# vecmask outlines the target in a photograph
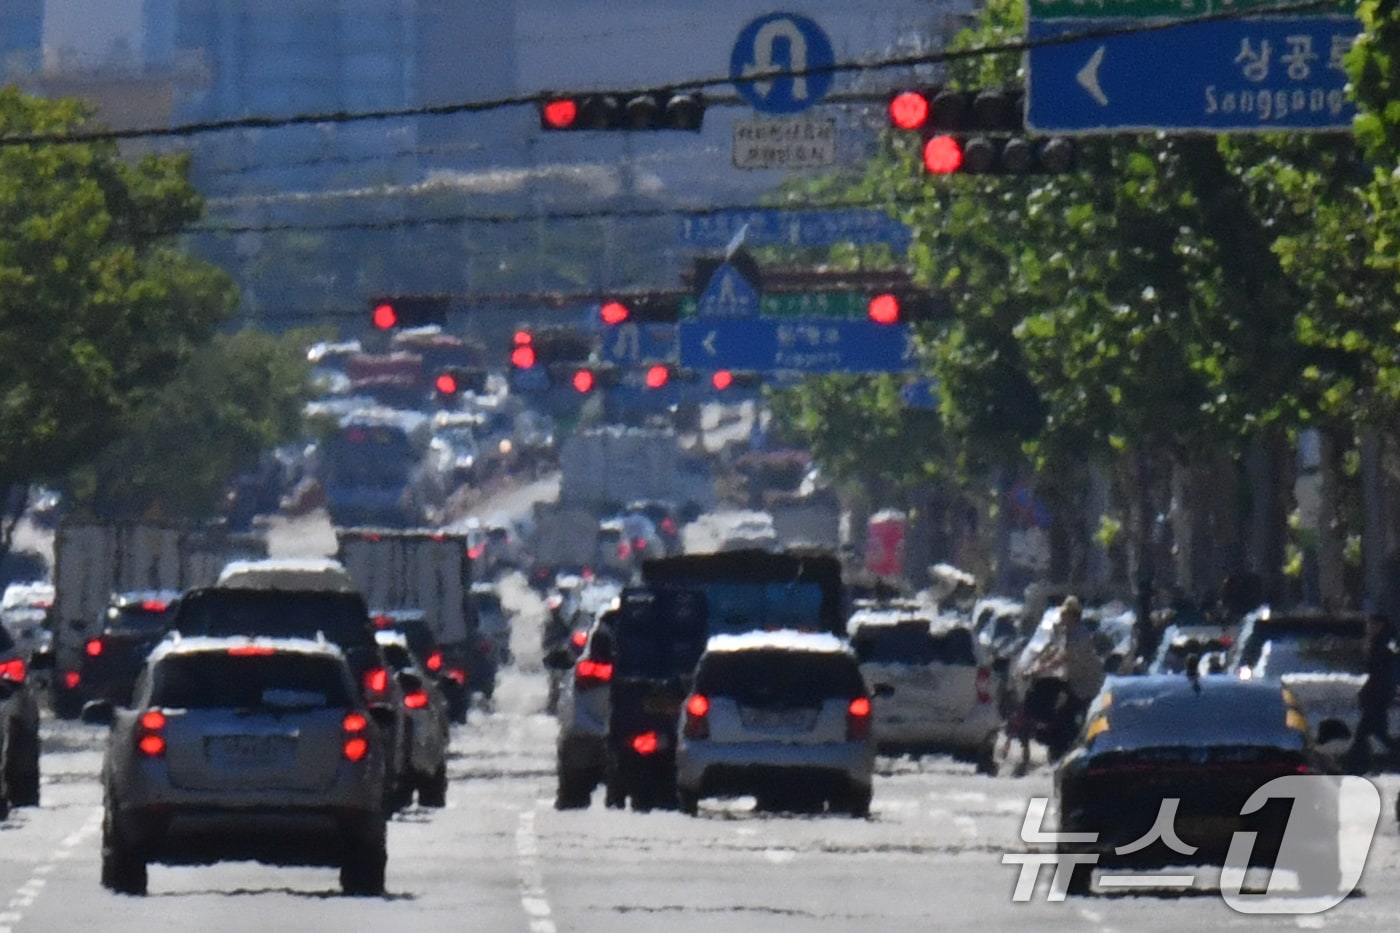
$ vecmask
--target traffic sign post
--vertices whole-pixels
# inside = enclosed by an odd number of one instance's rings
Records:
[[[1342,60],[1361,30],[1354,16],[1311,16],[1236,18],[1189,22],[1151,31],[1112,31],[1137,22],[1130,19],[1030,19],[1027,31],[1032,44],[1028,60],[1026,127],[1046,133],[1085,133],[1174,131],[1227,132],[1308,131],[1349,132],[1356,107],[1346,98],[1347,77]],[[1101,33],[1084,39],[1041,45],[1035,43],[1086,32]],[[1031,5],[1032,16],[1051,6],[1049,1]],[[1099,8],[1105,11],[1128,4],[1104,1]]]
[[[760,372],[793,371],[806,373],[865,372],[889,372],[913,369],[912,332],[908,325],[881,325],[868,321],[836,319],[827,321],[809,319],[788,321],[758,319],[683,320],[679,326],[679,360],[682,367],[708,371],[723,369]]]
[[[831,67],[836,61],[830,40],[820,26],[807,17],[789,13],[772,13],[753,20],[741,30],[731,54],[730,77],[739,93],[758,111],[773,114],[795,114],[819,102],[829,90],[833,79],[832,71],[803,72]],[[782,70],[799,74],[773,76]]]

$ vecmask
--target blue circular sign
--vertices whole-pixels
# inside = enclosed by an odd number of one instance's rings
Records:
[[[740,95],[760,112],[780,114],[797,113],[819,102],[830,89],[834,77],[831,71],[802,74],[805,70],[828,68],[836,62],[830,40],[817,24],[805,16],[789,13],[773,13],[751,21],[740,33],[731,56],[730,77]],[[765,78],[761,76],[775,71],[799,73]]]

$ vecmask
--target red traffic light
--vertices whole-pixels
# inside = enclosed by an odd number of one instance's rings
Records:
[[[441,373],[436,378],[434,384],[437,392],[443,395],[454,395],[458,392],[459,386],[456,378],[450,373]]]
[[[733,384],[734,380],[733,374],[728,370],[715,371],[711,378],[712,385],[717,390],[722,391],[729,388]]]
[[[890,325],[898,323],[900,318],[900,303],[898,297],[889,293],[884,293],[871,298],[868,304],[868,316],[873,322],[883,325]]]
[[[645,378],[645,383],[648,388],[655,389],[662,388],[668,383],[671,374],[669,367],[663,364],[657,364],[650,367],[647,371]]]
[[[928,99],[924,94],[914,91],[905,91],[894,96],[890,101],[888,109],[891,125],[903,130],[915,130],[923,126],[929,117],[930,107]]]
[[[929,172],[935,174],[949,174],[957,172],[963,164],[963,150],[959,141],[952,136],[941,135],[930,138],[925,144],[923,152],[924,165]]]
[[[628,320],[631,313],[628,306],[618,301],[609,301],[601,305],[600,316],[604,324],[611,326],[618,325]]]
[[[572,384],[574,389],[581,394],[586,394],[592,391],[595,386],[595,377],[592,371],[587,369],[581,369],[576,371],[572,379]]]
[[[510,359],[513,366],[522,369],[528,369],[534,366],[536,361],[536,354],[534,348],[527,343],[517,345],[512,351]]]
[[[372,312],[372,322],[374,327],[381,330],[388,330],[394,328],[398,322],[398,316],[393,305],[387,302],[376,304]]]
[[[513,346],[531,345],[533,342],[533,335],[528,331],[520,330],[513,333]]]
[[[572,128],[579,115],[579,108],[577,102],[571,98],[560,98],[547,101],[541,107],[541,120],[546,127],[554,129],[567,129]]]

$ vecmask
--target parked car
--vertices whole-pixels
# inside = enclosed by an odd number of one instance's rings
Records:
[[[102,885],[121,894],[145,895],[149,863],[198,864],[251,859],[272,864],[336,865],[346,894],[382,895],[386,861],[386,816],[382,808],[385,749],[377,721],[359,694],[344,654],[327,640],[236,637],[171,638],[151,653],[129,710],[102,699],[84,708],[84,721],[110,725],[103,765]]]
[[[958,618],[941,616],[933,605],[908,603],[859,609],[847,620],[848,633],[862,674],[873,695],[873,730],[878,750],[890,753],[948,752],[975,763],[979,773],[996,773],[995,748],[1001,725],[990,651],[975,636],[970,624]]]
[[[1313,843],[1315,859],[1296,866],[1302,891],[1336,892],[1340,876],[1335,799],[1330,813],[1297,806],[1288,798],[1275,799],[1245,815],[1244,803],[1269,780],[1288,775],[1329,772],[1329,763],[1315,752],[1302,710],[1277,682],[1176,674],[1110,678],[1089,708],[1085,728],[1055,770],[1054,782],[1059,832],[1093,834],[1094,842],[1057,842],[1060,854],[1095,853],[1098,867],[1153,869],[1174,865],[1221,865],[1236,831],[1259,833],[1251,852],[1251,865],[1273,865],[1279,855],[1282,837],[1291,820],[1308,821],[1299,837]],[[1183,846],[1175,847],[1153,832],[1165,801],[1177,801],[1172,828]],[[1091,893],[1093,865],[1063,865],[1071,873],[1070,894]]]
[[[118,592],[112,595],[102,613],[97,633],[85,642],[75,679],[70,677],[66,682],[65,702],[73,706],[73,715],[79,713],[84,702],[95,699],[108,699],[121,706],[130,701],[135,682],[148,654],[164,637],[170,625],[180,593],[172,590]]]
[[[381,628],[375,636],[402,690],[404,707],[407,712],[409,757],[411,779],[420,805],[427,807],[443,807],[446,803],[447,781],[446,762],[450,739],[448,702],[423,660],[412,650],[405,634]]]
[[[789,806],[817,810],[824,804],[860,817],[867,816],[871,804],[874,755],[871,702],[854,656],[844,642],[833,635],[784,631],[711,636],[697,667],[691,692],[684,701],[676,755],[677,798],[682,811],[694,815],[702,797],[754,794],[761,809]]]

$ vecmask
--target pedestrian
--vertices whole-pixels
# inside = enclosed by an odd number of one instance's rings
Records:
[[[1388,617],[1379,613],[1372,613],[1367,617],[1366,630],[1367,676],[1358,694],[1360,717],[1356,731],[1346,757],[1352,769],[1363,773],[1372,770],[1374,755],[1373,740],[1383,745],[1388,755],[1396,750],[1396,739],[1389,734],[1388,719],[1396,688],[1396,653],[1393,645]]]

